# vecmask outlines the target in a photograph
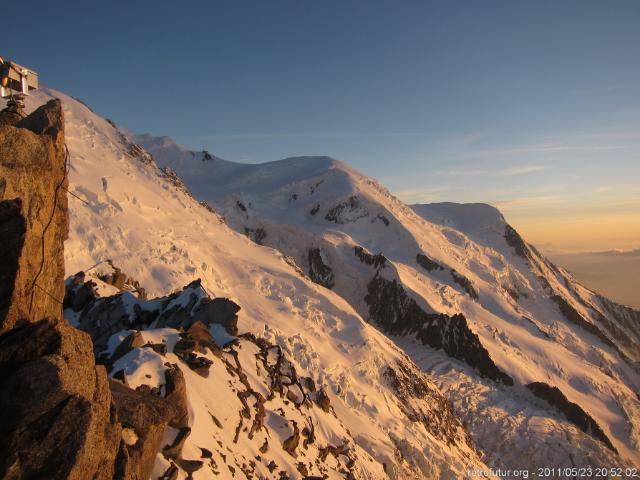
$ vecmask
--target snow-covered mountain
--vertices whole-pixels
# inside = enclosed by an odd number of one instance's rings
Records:
[[[513,467],[640,464],[640,312],[611,302],[577,283],[569,273],[547,261],[534,247],[526,243],[495,208],[485,205],[442,204],[406,206],[375,181],[339,161],[325,157],[300,157],[257,165],[240,164],[189,152],[167,139],[140,136],[135,139],[151,153],[160,165],[175,169],[195,197],[212,205],[231,227],[255,241],[289,255],[309,278],[343,298],[360,316],[379,328],[433,377],[463,419],[489,466]]]
[[[99,360],[106,362],[111,376],[130,386],[168,397],[186,391],[186,414],[165,433],[165,447],[156,457],[152,478],[311,478],[462,478],[470,468],[487,468],[458,415],[435,385],[432,376],[423,372],[403,351],[372,325],[340,294],[315,283],[296,266],[299,262],[271,247],[263,246],[230,228],[211,207],[194,199],[174,171],[158,166],[151,155],[112,122],[98,116],[82,103],[56,91],[42,90],[28,97],[30,110],[53,96],[62,99],[66,126],[66,142],[70,153],[69,190],[70,233],[65,246],[68,295],[65,316],[71,323],[91,333]],[[219,322],[210,320],[216,304],[239,307],[237,328],[221,331]],[[174,155],[176,170],[202,160],[205,154]],[[325,160],[316,163],[318,176],[327,169]],[[163,151],[171,152],[171,141],[158,144]],[[300,167],[300,181],[308,175],[307,164]],[[128,431],[127,442],[137,443],[135,432]],[[372,267],[354,264],[362,275]]]

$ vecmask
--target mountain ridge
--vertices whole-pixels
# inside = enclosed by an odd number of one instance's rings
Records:
[[[571,401],[588,410],[606,428],[608,436],[628,439],[614,444],[634,459],[638,436],[633,404],[638,386],[638,355],[637,312],[614,304],[579,285],[570,275],[547,260],[532,246],[526,243],[496,208],[482,204],[467,205],[439,204],[428,206],[406,206],[376,181],[340,164],[321,172],[308,168],[306,180],[295,175],[288,183],[280,181],[275,188],[270,184],[253,187],[259,178],[237,176],[232,192],[218,187],[216,163],[204,163],[194,170],[209,180],[204,184],[189,179],[194,172],[179,172],[196,197],[210,202],[235,230],[256,239],[255,232],[260,232],[259,241],[275,248],[294,258],[301,268],[310,267],[311,252],[317,250],[314,271],[322,268],[325,278],[331,278],[331,288],[347,299],[362,316],[385,328],[367,304],[368,286],[377,277],[398,286],[398,303],[415,302],[424,315],[443,314],[450,317],[462,313],[469,323],[469,334],[478,336],[479,342],[496,366],[522,386],[551,379]],[[581,372],[585,368],[613,389],[610,398],[618,405],[610,411],[606,400],[594,401],[598,391],[575,386],[592,382]],[[373,262],[376,254],[384,255],[385,267],[366,270],[357,253],[359,248]],[[616,380],[612,383],[598,365],[614,366]],[[608,422],[616,415],[631,428],[627,431]],[[441,341],[426,333],[429,345],[438,349]],[[171,159],[150,148],[152,154],[171,165]],[[393,325],[405,314],[402,309],[394,312]],[[274,169],[278,162],[269,162],[269,168]],[[392,329],[388,333],[393,337],[399,333]],[[285,179],[288,172],[277,172]]]

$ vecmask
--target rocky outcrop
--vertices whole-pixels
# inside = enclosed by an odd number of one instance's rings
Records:
[[[577,404],[569,401],[559,388],[547,384],[543,382],[533,382],[525,386],[535,395],[559,410],[566,416],[567,420],[575,425],[583,431],[604,443],[609,449],[617,453],[617,451],[609,439],[595,420]]]
[[[354,246],[354,253],[360,260],[363,263],[378,269],[385,267],[388,261],[386,257],[381,253],[375,254],[375,255],[368,252],[361,246]]]
[[[330,289],[334,286],[334,275],[332,269],[324,263],[321,252],[319,248],[313,248],[308,250],[309,275],[310,279],[316,283]]]
[[[267,236],[267,233],[265,229],[261,227],[255,228],[256,229],[245,227],[245,235],[257,244],[262,245],[264,241]]]
[[[422,267],[426,270],[430,272],[434,270],[444,270],[444,267],[424,254],[418,253],[416,256],[416,262]]]
[[[63,282],[64,268],[62,252],[68,229],[66,188],[67,184],[67,168],[63,118],[60,101],[52,100],[13,126],[0,125],[0,231],[2,238],[0,245],[0,329],[10,329],[24,318],[39,319],[47,317],[58,318],[61,313],[61,304],[64,292]]]
[[[629,361],[629,359],[625,353],[620,349],[618,345],[614,342],[596,325],[587,320],[584,316],[580,314],[574,306],[561,295],[557,294],[553,294],[550,298],[558,307],[560,311],[566,319],[599,338],[604,343],[613,349],[624,359]],[[606,318],[602,316],[602,320],[607,323],[609,323]],[[621,333],[622,338],[627,336]]]
[[[399,401],[399,406],[411,421],[422,423],[431,434],[444,441],[449,445],[459,445],[466,444],[470,449],[476,450],[469,435],[454,412],[450,403],[433,384],[428,381],[424,373],[407,363],[399,363],[395,365],[388,365],[384,372],[384,377],[391,387]]]
[[[94,290],[95,285],[91,280],[85,281],[85,274],[80,272],[68,280],[65,297],[65,306],[75,312],[77,319],[77,327],[89,333],[94,343],[96,355],[100,355],[106,348],[108,339],[115,333],[124,330],[141,330],[147,328],[153,323],[158,327],[167,327],[187,330],[198,321],[208,326],[215,323],[221,325],[229,335],[236,335],[239,306],[229,299],[223,298],[210,299],[198,279],[171,295],[150,300],[141,299],[126,291],[109,297],[98,297]]]
[[[529,262],[531,255],[529,248],[517,231],[512,227],[506,223],[505,228],[504,238],[508,245],[514,248],[516,254]]]
[[[368,293],[364,300],[368,305],[371,319],[392,335],[413,335],[424,344],[444,351],[450,356],[465,362],[474,368],[483,376],[508,385],[513,385],[513,379],[497,367],[475,333],[471,331],[463,314],[457,314],[452,316],[436,313],[427,313],[405,291],[399,282],[376,275],[368,285]]]
[[[450,268],[450,273],[455,283],[461,286],[468,295],[474,300],[478,300],[479,296],[477,291],[474,287],[471,281],[466,277],[455,270]]]
[[[116,288],[120,291],[131,291],[136,293],[139,298],[147,299],[147,295],[145,290],[138,281],[127,275],[118,267],[114,264],[112,260],[108,259],[104,263],[108,264],[111,270],[112,271],[98,273],[97,276],[100,280]]]
[[[157,453],[160,449],[165,431],[172,411],[168,403],[161,398],[146,392],[133,390],[116,381],[111,380],[110,385],[113,399],[122,428],[120,446],[114,469],[114,478],[129,479],[148,479],[151,473]]]
[[[329,210],[325,216],[325,220],[339,224],[343,224],[353,222],[360,218],[367,217],[369,213],[361,204],[359,199],[355,195],[350,197],[342,203],[338,204],[331,208]]]
[[[88,478],[107,479],[112,478],[115,459],[122,429],[116,419],[105,369],[94,365],[91,341],[88,335],[71,327],[63,320],[44,319],[38,322],[23,324],[0,335],[0,406],[4,419],[0,427],[0,478],[84,479]]]

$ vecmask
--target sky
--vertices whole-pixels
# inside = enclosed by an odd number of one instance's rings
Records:
[[[189,148],[209,151],[225,159],[255,163],[299,155],[330,155],[378,179],[405,202],[486,202],[495,205],[529,241],[550,252],[634,249],[640,246],[640,1],[632,0],[492,1],[274,1],[96,2],[91,1],[35,2],[10,2],[2,8],[4,39],[0,55],[37,70],[43,83],[87,102],[96,112],[135,132],[169,136]]]

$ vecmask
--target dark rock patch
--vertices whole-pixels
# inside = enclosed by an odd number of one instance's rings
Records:
[[[397,365],[387,366],[383,375],[397,397],[400,407],[411,421],[422,423],[431,434],[451,445],[466,444],[473,448],[473,443],[470,436],[458,419],[449,402],[437,389],[428,383],[424,374],[408,364],[398,363]],[[432,415],[435,410],[439,415]],[[422,401],[414,403],[414,399]]]
[[[416,256],[416,262],[422,267],[426,270],[430,272],[436,270],[444,270],[444,267],[437,262],[433,260],[426,255],[419,252]]]
[[[371,254],[366,251],[363,247],[359,246],[355,246],[354,249],[355,256],[359,258],[361,262],[378,269],[385,267],[387,262],[387,258],[381,253],[375,254]]]
[[[628,360],[628,358],[624,352],[601,330],[594,324],[585,319],[563,296],[556,294],[550,297],[551,300],[558,305],[560,311],[566,319],[582,328],[588,332],[596,336],[606,344],[613,349],[626,360]]]
[[[533,394],[549,403],[551,405],[559,410],[566,416],[567,420],[575,425],[583,431],[604,443],[609,449],[617,453],[617,451],[609,439],[595,420],[577,404],[569,401],[559,388],[547,384],[543,382],[534,382],[526,385],[526,386]]]
[[[325,220],[338,224],[342,224],[352,222],[369,215],[369,213],[361,206],[360,202],[356,196],[351,196],[344,202],[334,206],[329,210],[325,216]],[[352,217],[347,219],[344,215],[348,213],[353,213]]]
[[[319,248],[313,248],[308,250],[309,276],[311,280],[318,284],[330,289],[334,287],[334,275],[332,269],[324,263],[321,252]]]
[[[513,379],[497,367],[475,333],[471,331],[463,314],[457,314],[452,316],[436,313],[428,313],[421,309],[417,302],[407,294],[401,284],[395,280],[389,280],[376,275],[368,285],[368,293],[364,300],[369,306],[369,312],[372,320],[383,328],[386,332],[396,335],[413,335],[424,344],[444,351],[450,356],[465,362],[474,368],[483,376],[508,385],[513,385]]]
[[[512,227],[506,223],[504,237],[508,245],[514,248],[516,254],[529,262],[531,254],[527,245],[517,231]]]
[[[382,214],[378,214],[374,219],[373,221],[379,220],[382,221],[385,226],[386,227],[388,227],[390,225],[390,221],[389,220],[386,216]]]
[[[267,233],[265,229],[261,227],[254,229],[245,227],[245,235],[257,244],[262,245],[264,241],[267,236]]]
[[[468,295],[473,299],[477,301],[479,298],[478,292],[474,287],[472,283],[468,278],[454,270],[455,269],[450,269],[450,273],[455,283],[461,286]]]

